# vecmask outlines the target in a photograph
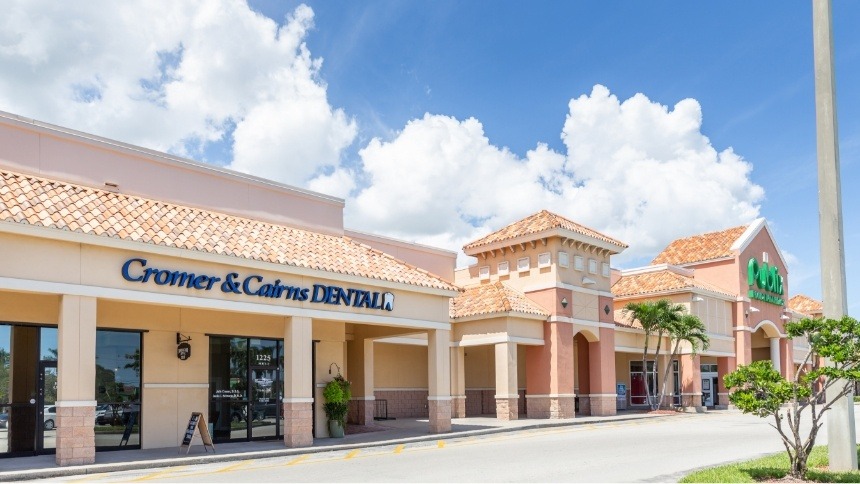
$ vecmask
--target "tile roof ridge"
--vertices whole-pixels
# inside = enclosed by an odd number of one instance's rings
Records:
[[[457,291],[462,293],[465,287],[446,280],[442,277],[435,274],[423,268],[397,258],[390,254],[368,245],[366,243],[360,242],[349,236],[343,234],[342,238],[346,241],[363,247],[381,256],[406,266],[411,269],[442,281],[455,288]]]
[[[259,226],[283,229],[289,233],[301,233],[334,241],[340,241],[358,245],[394,262],[433,279],[445,289],[461,291],[459,286],[423,269],[415,267],[388,254],[357,242],[343,235],[334,235],[272,222],[257,220],[242,216],[228,214],[215,210],[179,204],[175,202],[158,200],[144,196],[116,192],[83,184],[50,178],[40,175],[19,172],[0,166],[0,178],[7,179],[11,183],[25,181],[40,191],[46,190],[46,186],[57,187],[65,187],[70,190],[97,197],[134,204],[149,204],[178,211],[189,211],[211,216],[220,221],[231,221]],[[400,283],[413,286],[433,288],[433,285],[416,281],[410,282],[398,281],[378,275],[363,275],[368,279]],[[307,268],[334,274],[356,275],[351,270],[336,271],[308,264]],[[154,238],[151,242],[140,242],[146,244],[160,246],[171,246],[163,239]],[[223,255],[240,259],[257,260],[239,255],[213,251],[208,253]],[[72,232],[86,233],[82,227],[71,229],[67,227],[49,227]],[[131,240],[114,233],[114,235],[98,235],[96,236],[122,240]],[[277,265],[295,267],[305,267],[297,264],[283,261]],[[182,250],[200,251],[200,249],[190,247]],[[45,224],[32,224],[41,226]]]

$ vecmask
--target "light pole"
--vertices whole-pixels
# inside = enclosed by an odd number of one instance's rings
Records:
[[[830,0],[812,0],[813,16],[814,60],[819,203],[822,291],[824,318],[841,319],[847,312],[846,278],[844,271],[844,253],[840,173],[833,65],[832,16]],[[856,442],[852,393],[834,403],[827,418],[829,465],[832,471],[857,470]],[[829,402],[842,386],[841,382],[827,391],[826,397]]]

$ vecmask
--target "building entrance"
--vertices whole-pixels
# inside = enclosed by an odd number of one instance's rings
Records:
[[[0,457],[54,453],[56,446],[56,435],[57,359],[57,328],[18,324],[0,324]]]
[[[210,336],[210,412],[209,419],[213,427],[213,438],[217,442],[280,438],[283,434],[282,408],[281,410],[283,361],[280,341],[263,339],[217,336]]]

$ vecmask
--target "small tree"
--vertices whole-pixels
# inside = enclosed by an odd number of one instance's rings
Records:
[[[686,310],[685,306],[673,303],[667,299],[661,299],[657,301],[647,301],[639,303],[628,303],[624,308],[624,313],[638,321],[645,334],[642,362],[645,379],[646,400],[652,410],[661,408],[665,396],[666,384],[671,368],[671,364],[666,367],[660,393],[652,397],[648,377],[652,373],[648,368],[648,359],[650,355],[656,364],[664,338],[668,337],[675,344],[670,355],[670,362],[679,353],[681,343],[685,341],[691,344],[694,352],[698,350],[698,346],[707,347],[709,342],[704,325],[697,317],[684,314]],[[656,344],[651,355],[650,340],[652,336],[656,338]],[[656,367],[653,373],[656,378]]]
[[[852,381],[860,378],[860,326],[854,318],[846,316],[839,320],[807,318],[797,322],[786,323],[786,332],[789,338],[805,338],[809,341],[810,349],[794,378],[789,381],[778,372],[769,361],[759,361],[740,366],[737,370],[725,376],[726,387],[731,391],[729,398],[731,402],[745,413],[751,413],[763,418],[773,417],[774,421],[772,425],[779,433],[789,458],[791,476],[800,479],[805,479],[809,454],[814,446],[817,435],[823,423],[823,417],[835,401],[851,394],[853,387]],[[811,427],[806,435],[802,435],[800,427],[803,414],[806,409],[810,409]],[[836,390],[831,401],[824,402],[825,392],[832,388]],[[827,359],[827,365],[820,365],[822,359]]]

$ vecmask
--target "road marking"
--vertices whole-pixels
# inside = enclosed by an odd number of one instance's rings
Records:
[[[245,460],[236,464],[219,469],[214,472],[218,473],[229,472],[244,467],[254,461],[252,460]]]
[[[439,440],[437,443],[437,447],[440,448],[444,448],[445,444],[444,440]]]
[[[187,467],[188,466],[181,466],[177,467],[168,469],[142,476],[138,478],[131,480],[135,482],[156,479],[170,474],[174,472],[177,472]]]
[[[404,449],[405,445],[401,444],[394,449],[394,454],[398,454],[402,453],[403,449]]]
[[[361,449],[355,449],[347,454],[344,459],[351,459],[355,457],[356,455],[360,453]]]
[[[294,459],[287,463],[286,465],[289,466],[295,465],[309,458],[309,454],[305,454]]]

